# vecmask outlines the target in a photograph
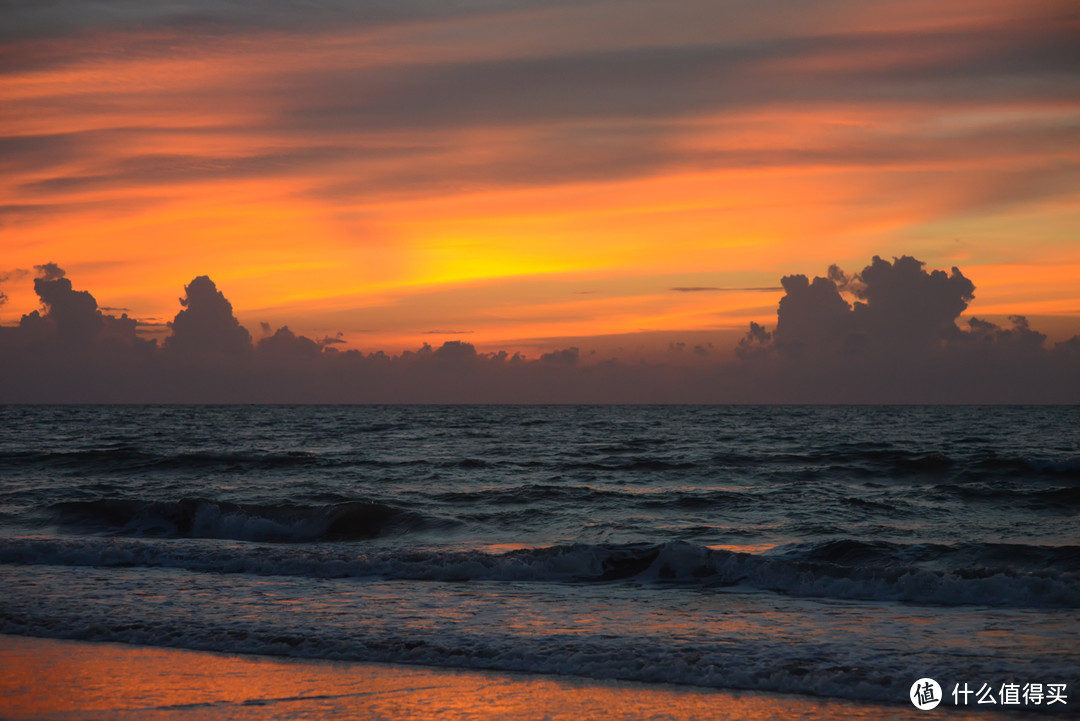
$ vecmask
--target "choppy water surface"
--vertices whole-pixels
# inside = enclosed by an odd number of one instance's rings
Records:
[[[0,632],[323,658],[389,661],[785,691],[905,703],[911,681],[929,675],[951,689],[954,683],[1068,683],[1080,707],[1080,414],[1079,408],[803,407],[5,407],[0,416]]]

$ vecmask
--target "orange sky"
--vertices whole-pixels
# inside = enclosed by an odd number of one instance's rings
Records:
[[[677,2],[514,3],[491,9],[403,5],[399,14],[296,17],[237,4],[217,17],[212,3],[192,20],[118,3],[112,14],[55,18],[22,10],[0,37],[0,287],[0,323],[11,324],[36,307],[32,266],[54,261],[103,305],[154,323],[173,317],[185,282],[209,274],[257,338],[261,321],[315,337],[341,332],[351,348],[397,350],[460,337],[482,348],[535,349],[558,339],[618,335],[603,347],[627,348],[626,335],[650,330],[641,343],[727,339],[750,320],[773,322],[782,274],[823,274],[832,262],[854,272],[878,256],[914,255],[932,267],[958,266],[977,286],[970,314],[1056,316],[1062,329],[1080,330],[1080,70],[1076,48],[1079,15],[1065,2],[823,2],[802,4]]]

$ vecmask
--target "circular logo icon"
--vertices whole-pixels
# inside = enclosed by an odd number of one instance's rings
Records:
[[[942,699],[941,687],[933,678],[921,678],[912,685],[909,694],[911,701],[915,707],[921,710],[928,710],[936,708],[940,703]]]

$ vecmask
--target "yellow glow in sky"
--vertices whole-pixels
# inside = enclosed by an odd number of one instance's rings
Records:
[[[541,338],[734,328],[774,318],[779,278],[790,273],[823,274],[831,263],[856,272],[874,256],[914,255],[932,267],[959,266],[978,286],[970,313],[1080,316],[1080,110],[1078,72],[1059,60],[1078,26],[1056,3],[822,3],[783,22],[752,8],[683,1],[657,19],[651,5],[544,7],[372,22],[359,18],[281,28],[241,22],[228,33],[139,23],[8,38],[0,78],[1,193],[0,323],[11,324],[35,307],[32,266],[54,261],[103,305],[155,323],[172,318],[185,282],[210,274],[253,332],[260,321],[314,336],[341,331],[351,347],[401,349],[454,330],[480,345],[516,350]],[[714,292],[673,291],[689,286],[723,288]]]

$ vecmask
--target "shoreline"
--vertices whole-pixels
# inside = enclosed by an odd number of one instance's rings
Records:
[[[116,719],[290,719],[294,718],[407,719],[466,718],[471,719],[668,719],[675,721],[698,719],[860,719],[876,721],[927,718],[914,707],[771,693],[435,667],[297,659],[0,634],[0,718],[18,720],[111,718]],[[1014,714],[966,711],[942,706],[950,718],[1008,719]]]

